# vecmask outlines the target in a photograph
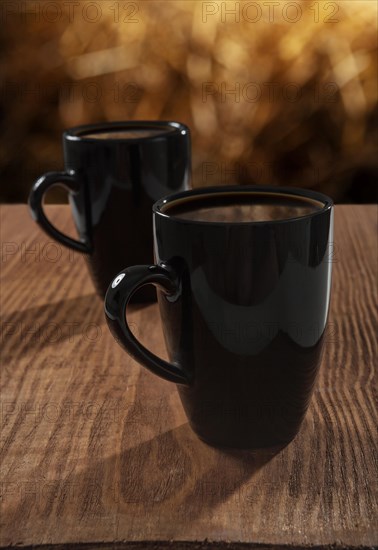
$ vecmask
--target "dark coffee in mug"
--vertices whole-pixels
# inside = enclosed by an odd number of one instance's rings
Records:
[[[328,314],[331,280],[331,266],[329,255],[333,224],[332,201],[325,195],[302,189],[245,186],[212,188],[177,194],[157,202],[154,207],[155,266],[131,266],[115,277],[107,292],[105,306],[108,324],[118,342],[140,363],[165,379],[176,382],[179,394],[191,427],[201,439],[215,446],[245,449],[286,444],[297,434],[309,405],[320,363]],[[132,334],[125,319],[127,303],[138,288],[148,283],[157,286],[160,312],[170,363],[158,358],[141,345]]]
[[[234,194],[230,193],[218,194],[215,199],[211,194],[201,196],[194,200],[182,199],[162,210],[172,216],[182,219],[205,222],[254,222],[280,220],[301,217],[316,212],[322,208],[323,204],[316,201],[302,200],[297,197],[289,195],[286,197],[278,193],[270,197],[265,194],[254,194],[238,192]]]
[[[80,136],[90,139],[113,139],[117,140],[122,139],[136,139],[152,137],[165,134],[165,133],[174,131],[174,128],[168,126],[163,128],[156,128],[152,127],[147,129],[137,128],[133,128],[122,130],[117,130],[105,132],[97,132],[85,133]]]

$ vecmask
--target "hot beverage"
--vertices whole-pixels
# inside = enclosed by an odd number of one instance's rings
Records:
[[[211,194],[198,197],[194,200],[182,199],[176,201],[163,210],[171,216],[188,220],[206,222],[256,222],[291,219],[308,215],[320,210],[323,205],[317,201],[308,199],[300,199],[294,196],[287,196],[277,193],[276,197],[272,192],[272,197],[257,193],[246,193],[241,190],[237,193],[220,193],[215,199]]]

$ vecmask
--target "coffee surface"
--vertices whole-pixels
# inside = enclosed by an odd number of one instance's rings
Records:
[[[203,222],[229,222],[233,223],[244,222],[283,220],[305,216],[320,210],[324,206],[320,203],[294,197],[282,195],[274,198],[250,194],[244,196],[239,193],[238,194],[227,196],[209,196],[202,199],[197,197],[195,200],[176,201],[164,210],[168,215],[187,220]]]
[[[115,131],[103,132],[94,132],[80,135],[80,137],[84,138],[97,139],[135,139],[151,137],[173,131],[175,129],[168,126],[159,128],[158,127],[144,128],[137,128],[123,129]]]

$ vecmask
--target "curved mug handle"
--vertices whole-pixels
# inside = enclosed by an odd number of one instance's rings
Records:
[[[39,178],[34,184],[30,192],[29,199],[29,207],[33,218],[47,234],[67,247],[83,253],[90,253],[91,250],[89,240],[76,240],[64,234],[52,225],[46,216],[43,207],[43,197],[47,190],[54,185],[60,185],[64,187],[69,191],[76,194],[80,189],[80,185],[73,175],[65,172],[49,172]]]
[[[177,363],[169,363],[153,354],[138,341],[132,333],[126,319],[126,309],[132,295],[141,287],[147,284],[153,284],[169,296],[177,295],[179,289],[178,278],[170,267],[153,265],[151,266],[133,266],[119,273],[110,285],[105,296],[105,311],[107,323],[114,338],[135,360],[155,374],[166,380],[184,385],[190,385],[192,381],[192,375]]]

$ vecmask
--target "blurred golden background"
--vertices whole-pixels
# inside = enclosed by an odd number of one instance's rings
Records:
[[[1,65],[2,87],[0,101],[2,135],[0,148],[1,202],[24,202],[33,181],[44,172],[63,168],[61,133],[67,127],[101,121],[157,119],[182,121],[191,127],[193,150],[193,186],[258,183],[308,187],[328,193],[338,202],[375,202],[378,170],[377,147],[377,70],[376,61],[377,2],[365,0],[274,2],[206,2],[188,0],[127,2],[121,1],[28,0],[1,3]],[[64,201],[64,194],[56,191],[49,200]]]

